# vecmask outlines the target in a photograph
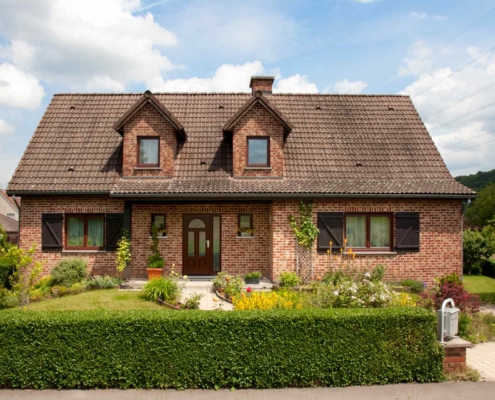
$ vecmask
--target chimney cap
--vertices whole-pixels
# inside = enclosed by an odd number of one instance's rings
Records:
[[[253,81],[258,80],[262,80],[271,81],[272,84],[275,79],[275,77],[273,76],[252,76],[250,82],[250,86],[248,87],[252,88],[253,82]]]

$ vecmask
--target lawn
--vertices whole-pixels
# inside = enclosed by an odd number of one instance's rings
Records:
[[[31,303],[28,307],[31,310],[95,310],[99,309],[116,310],[150,310],[159,309],[165,311],[164,308],[155,303],[144,300],[139,297],[140,292],[131,292],[129,291],[123,292],[116,289],[107,289],[105,290],[95,290],[83,293],[77,295],[73,295]]]
[[[495,279],[489,277],[483,276],[474,276],[464,275],[463,281],[467,290],[471,293],[479,295],[482,301],[491,303],[495,303]]]

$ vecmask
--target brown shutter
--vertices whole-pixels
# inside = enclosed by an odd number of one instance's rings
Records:
[[[321,212],[317,214],[318,216],[318,227],[319,231],[318,240],[318,250],[326,250],[330,248],[329,242],[332,241],[332,249],[339,249],[343,247],[343,239],[344,235],[343,231],[344,213],[340,212]]]
[[[116,250],[118,246],[118,242],[122,236],[123,232],[124,220],[124,213],[112,213],[105,215],[106,227],[106,249],[111,251]]]
[[[419,251],[420,242],[420,214],[417,212],[398,212],[396,215],[396,249],[403,251]]]
[[[63,249],[62,233],[63,219],[63,214],[54,214],[42,214],[42,249]]]

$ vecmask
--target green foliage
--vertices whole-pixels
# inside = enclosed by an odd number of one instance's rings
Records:
[[[127,231],[123,231],[123,236],[119,239],[118,244],[117,251],[116,264],[116,268],[119,274],[122,274],[131,260],[131,242],[128,235]]]
[[[318,237],[319,230],[313,222],[312,217],[312,201],[305,202],[301,201],[299,204],[299,222],[297,222],[295,217],[291,214],[288,218],[289,224],[292,229],[295,236],[299,244],[300,245],[309,250],[311,250],[313,246],[314,240]]]
[[[189,309],[199,309],[201,298],[205,295],[201,294],[196,294],[196,293],[185,299],[183,306],[182,304],[182,308]]]
[[[262,274],[262,273],[258,271],[253,271],[255,272],[250,272],[244,275],[245,278],[252,279],[257,279],[261,278]]]
[[[17,307],[19,304],[19,297],[14,293],[10,290],[0,288],[0,311],[1,309]]]
[[[243,278],[239,276],[235,277],[229,275],[224,272],[219,272],[215,278],[212,283],[214,289],[220,293],[224,293],[227,297],[232,298],[239,295],[242,291],[244,287],[244,282]]]
[[[158,246],[159,248],[158,230],[155,224],[152,227],[152,244],[150,247],[152,253],[148,258],[148,263],[147,267],[150,269],[154,269],[163,268],[165,264],[164,260],[159,251]]]
[[[0,320],[0,386],[10,388],[57,389],[122,388],[263,388],[364,385],[410,382],[434,382],[443,380],[443,348],[437,344],[435,337],[435,316],[420,308],[389,308],[364,310],[294,310],[217,312],[109,311],[3,311]]]
[[[482,271],[482,275],[490,277],[495,278],[495,260],[489,259],[483,259],[480,264]]]
[[[282,272],[280,275],[279,279],[280,283],[280,286],[283,287],[287,288],[294,287],[300,284],[300,279],[295,272]]]
[[[0,254],[0,288],[12,289],[11,288],[10,277],[11,277],[15,270],[15,268],[8,259],[3,256],[3,258]]]
[[[106,276],[102,277],[102,276],[97,275],[95,276],[90,278],[86,283],[86,287],[90,289],[109,289],[114,288],[119,286],[121,282],[120,279],[116,278],[117,277]]]
[[[495,340],[495,315],[488,313],[460,313],[459,318],[459,336],[473,343],[481,343]]]
[[[442,277],[435,279],[440,287],[446,284],[453,285],[463,285],[463,283],[459,275],[455,272]]]
[[[495,236],[493,232],[493,227],[487,226],[481,232],[469,229],[464,230],[463,235],[463,259],[465,268],[468,274],[471,274],[473,266],[479,266],[483,258],[490,258],[495,252]]]
[[[424,289],[424,283],[421,281],[416,280],[412,279],[406,279],[401,282],[402,286],[409,287],[412,293],[419,293],[423,291]]]
[[[495,182],[495,168],[494,170],[483,172],[479,171],[475,174],[465,175],[454,178],[459,182],[468,187],[476,191],[480,191],[489,185]]]
[[[7,235],[1,224],[0,225],[0,256],[1,256],[3,252],[7,251],[12,245],[7,240]]]
[[[494,219],[495,215],[495,183],[489,185],[478,193],[478,197],[466,211],[466,216],[470,224],[476,226],[483,226],[487,225],[490,221]]]
[[[169,278],[161,277],[159,278],[150,280],[143,288],[143,297],[147,300],[151,301],[155,301],[159,299],[168,303],[174,305],[178,302],[181,292],[181,288],[175,280]]]
[[[86,278],[87,274],[87,267],[86,263],[83,259],[79,258],[68,258],[62,260],[54,267],[50,273],[53,279],[53,285],[60,285],[70,287],[75,283],[82,282]]]

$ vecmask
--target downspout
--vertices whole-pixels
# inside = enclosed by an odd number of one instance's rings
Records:
[[[462,281],[463,279],[463,271],[464,267],[463,262],[463,255],[464,251],[463,246],[463,235],[464,225],[463,227],[464,216],[466,211],[469,207],[471,203],[471,199],[469,198],[468,197],[466,204],[468,205],[464,208],[462,202],[461,205],[461,256],[462,276]]]
[[[13,195],[13,199],[16,206],[17,207],[19,216],[18,217],[18,247],[20,247],[20,238],[21,232],[20,228],[21,212],[21,208],[19,204],[15,195]]]

